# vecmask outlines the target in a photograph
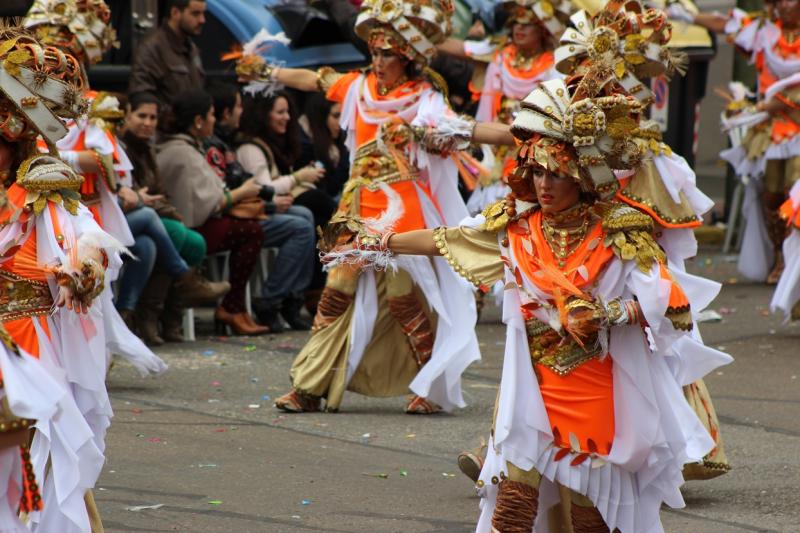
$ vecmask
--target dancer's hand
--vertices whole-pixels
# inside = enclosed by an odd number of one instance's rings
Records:
[[[757,111],[761,111],[769,113],[770,115],[774,115],[779,113],[785,111],[787,107],[782,101],[777,98],[771,98],[771,99],[759,102],[756,106]]]
[[[87,314],[91,304],[87,304],[75,297],[74,290],[70,287],[62,284],[59,288],[59,292],[55,304],[58,307],[65,307],[69,310],[73,310],[78,314]]]

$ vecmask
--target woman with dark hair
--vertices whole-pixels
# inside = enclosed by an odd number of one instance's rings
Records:
[[[301,130],[301,153],[295,166],[301,167],[319,161],[324,167],[325,173],[316,186],[324,191],[332,198],[337,198],[341,193],[349,174],[349,154],[345,145],[340,123],[342,107],[340,103],[329,100],[321,93],[312,93],[307,96],[304,109],[304,113],[298,120]]]
[[[176,208],[165,198],[166,190],[159,176],[152,142],[158,122],[159,102],[154,94],[141,92],[129,96],[122,133],[122,141],[133,167],[129,177],[131,188],[136,191],[139,201],[134,209],[125,214],[137,242],[131,250],[141,261],[131,261],[120,277],[117,305],[121,312],[134,313],[139,336],[149,345],[160,345],[166,341],[179,342],[183,340],[181,328],[181,312],[183,307],[213,303],[230,290],[227,282],[209,282],[194,270],[206,256],[206,244],[202,235],[184,225]],[[162,332],[158,332],[160,319],[162,323]]]
[[[156,161],[159,174],[168,177],[165,184],[168,196],[187,227],[196,229],[205,239],[209,253],[230,251],[230,279],[231,289],[215,312],[215,322],[230,326],[236,334],[254,335],[266,333],[270,329],[256,324],[245,308],[245,289],[256,264],[263,240],[263,233],[257,220],[234,216],[236,205],[243,201],[257,198],[261,188],[255,178],[248,179],[240,187],[229,190],[207,161],[202,142],[212,134],[215,121],[213,99],[203,90],[191,90],[180,93],[174,102],[172,132],[157,149]]]
[[[316,186],[325,170],[309,165],[294,171],[294,164],[301,152],[299,128],[294,107],[287,93],[279,91],[267,96],[245,96],[237,153],[237,157],[245,171],[255,176],[261,184],[274,187],[277,212],[261,223],[265,234],[265,246],[279,246],[279,254],[263,292],[264,304],[258,315],[264,324],[271,324],[278,320],[277,313],[281,313],[293,329],[308,330],[312,325],[299,315],[305,300],[305,291],[309,288],[317,261],[314,252],[315,226],[325,226],[335,210],[336,204],[328,194]],[[302,235],[303,251],[295,249],[302,244],[294,239],[286,239],[287,231]],[[286,261],[290,253],[294,254],[295,261]],[[304,259],[297,256],[304,251]]]

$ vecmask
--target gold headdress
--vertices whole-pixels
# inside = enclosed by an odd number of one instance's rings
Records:
[[[504,7],[508,15],[507,24],[526,24],[541,23],[553,37],[558,38],[565,30],[569,17],[573,10],[570,0],[516,0],[504,2]]]
[[[517,173],[521,175],[527,173],[532,162],[554,171],[566,172],[580,182],[583,188],[597,193],[603,199],[611,198],[617,189],[618,182],[613,170],[636,169],[649,149],[649,141],[658,131],[652,131],[640,121],[644,107],[634,97],[620,94],[609,96],[575,99],[563,80],[550,80],[543,83],[522,101],[520,111],[512,124],[511,132],[524,143],[520,151],[520,163]],[[553,144],[563,143],[568,150],[552,150]]]
[[[96,64],[102,59],[102,55],[113,47],[118,45],[115,32],[110,23],[110,11],[104,0],[35,0],[23,21],[25,27],[34,30],[43,44],[55,46],[73,55],[85,65]]]
[[[436,50],[435,45],[443,41],[451,31],[450,17],[454,10],[452,0],[364,0],[355,24],[355,32],[372,46],[393,51],[415,62],[424,64],[430,61]]]
[[[663,12],[655,9],[644,9],[639,0],[612,0],[593,18],[584,11],[577,12],[571,18],[574,27],[565,31],[555,52],[556,69],[569,76],[579,76],[583,78],[575,92],[577,96],[591,97],[598,95],[607,84],[614,81],[626,93],[635,97],[646,106],[653,102],[652,93],[639,79],[682,72],[686,55],[666,48],[672,34],[672,27]]]
[[[67,130],[61,119],[77,117],[83,113],[85,105],[81,95],[83,91],[81,71],[76,59],[56,48],[41,46],[33,36],[18,28],[6,27],[0,29],[0,136],[13,142],[26,138],[34,138],[40,133],[51,148],[57,140],[66,135]]]

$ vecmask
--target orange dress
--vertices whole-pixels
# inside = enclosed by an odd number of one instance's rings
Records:
[[[417,192],[419,188],[435,203],[427,183],[409,176],[408,179],[393,182],[388,185],[401,196],[405,212],[395,225],[395,231],[400,232],[426,228],[421,202]],[[356,160],[351,171],[351,180],[358,177],[369,179],[374,177],[368,174],[359,176],[356,169],[374,164],[369,159],[379,159],[378,166],[385,170],[395,162],[385,160],[387,156],[366,149],[363,158],[359,155],[363,148],[376,139],[378,125],[366,121],[361,112],[357,110],[355,120]],[[357,193],[356,210],[353,205],[341,205],[339,209],[346,209],[365,218],[378,217],[388,208],[388,197],[380,190],[373,190],[366,186],[358,186]],[[379,95],[376,76],[370,72],[366,77],[366,82],[361,90],[369,91],[372,98],[378,101],[389,101],[396,98],[419,94],[430,86],[427,82],[416,80],[405,82],[384,95]],[[351,72],[338,79],[329,89],[326,96],[331,101],[343,103],[353,83],[357,83],[361,72]],[[395,113],[384,113],[370,112],[373,118],[391,118]],[[349,199],[344,195],[343,204]],[[389,172],[396,172],[395,167]]]

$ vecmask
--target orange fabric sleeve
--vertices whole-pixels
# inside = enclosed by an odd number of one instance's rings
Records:
[[[356,71],[352,71],[342,76],[333,83],[326,94],[326,98],[337,103],[343,103],[351,84],[359,77],[360,72]]]

